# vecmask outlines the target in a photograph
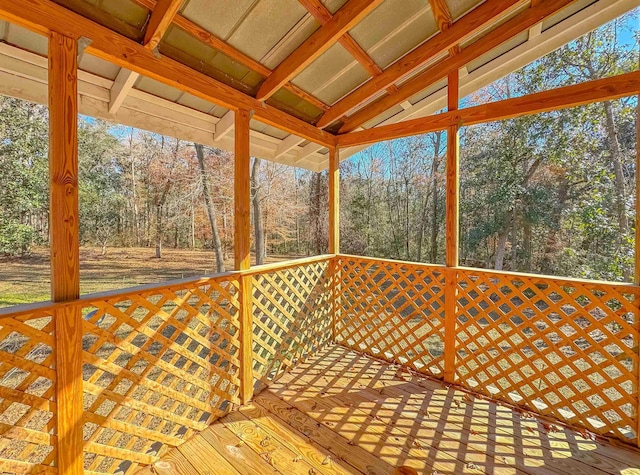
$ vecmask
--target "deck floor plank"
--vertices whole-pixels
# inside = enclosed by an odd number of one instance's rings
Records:
[[[422,424],[433,427],[448,438],[469,440],[468,447],[479,456],[486,451],[489,461],[471,460],[470,462],[492,464],[492,473],[499,473],[502,467],[514,466],[527,473],[542,475],[560,473],[576,475],[586,474],[620,473],[620,466],[611,463],[602,457],[584,456],[585,460],[575,460],[569,457],[553,458],[551,452],[532,448],[529,443],[523,443],[522,438],[513,436],[513,431],[502,431],[502,427],[488,427],[487,420],[475,421],[464,409],[489,402],[475,399],[469,400],[467,394],[438,384],[426,388],[404,380],[377,382],[373,379],[356,378],[338,362],[331,370],[347,374],[345,379],[330,378],[323,374],[317,375],[315,371],[295,370],[286,377],[289,390],[295,384],[307,385],[314,378],[319,378],[317,388],[329,387],[329,394],[349,394],[349,398],[357,398],[360,402],[368,401],[376,406],[370,408],[380,416],[395,417],[411,428],[414,418],[423,416]],[[509,408],[502,407],[501,425],[528,423]],[[528,440],[535,440],[540,437],[529,437]]]
[[[325,387],[331,396],[380,418],[414,436],[420,437],[428,443],[438,443],[442,449],[444,440],[450,441],[450,446],[455,446],[455,440],[466,441],[460,445],[458,458],[463,457],[465,462],[487,467],[490,473],[511,473],[514,467],[522,472],[539,475],[562,473],[577,475],[612,473],[594,469],[594,467],[569,458],[555,459],[533,451],[525,452],[519,439],[488,431],[486,425],[474,421],[467,415],[462,415],[452,409],[464,406],[463,393],[458,394],[460,401],[452,399],[454,390],[441,387],[436,391],[425,389],[408,382],[390,382],[366,385],[347,373],[347,377],[339,380],[321,376],[316,387],[323,392]],[[308,387],[316,375],[295,371],[279,381],[289,392],[298,386]],[[427,428],[432,429],[433,433],[428,433]],[[507,409],[512,416],[514,411]]]
[[[300,450],[292,450],[281,442],[283,436],[273,436],[253,421],[240,412],[232,412],[223,418],[221,422],[252,449],[263,457],[271,464],[283,473],[295,475],[308,475],[313,468],[305,459]],[[254,404],[250,404],[245,408],[251,408]],[[257,417],[256,421],[261,418]]]
[[[269,391],[264,391],[255,397],[255,402],[267,410],[278,415],[289,424],[296,427],[313,441],[323,446],[332,454],[330,461],[341,460],[347,462],[361,472],[370,475],[393,475],[396,469],[367,447],[365,448],[357,445],[333,429],[321,424],[301,410],[281,399]]]
[[[202,475],[188,459],[178,450],[173,450],[166,454],[161,461],[154,464],[152,473],[159,475]]]
[[[254,403],[240,408],[240,413],[250,419],[264,431],[294,452],[298,452],[306,462],[310,464],[316,473],[331,475],[349,474],[354,475],[360,475],[364,473],[343,461],[332,458],[332,452],[316,442],[295,428],[295,420],[290,424],[258,404]],[[304,414],[299,414],[298,419]],[[292,411],[288,411],[290,417]]]
[[[410,403],[427,411],[432,415],[448,422],[461,423],[469,430],[489,438],[498,445],[505,445],[519,449],[518,455],[529,465],[541,462],[558,473],[582,474],[601,473],[620,474],[623,469],[626,475],[640,475],[640,453],[586,439],[571,430],[561,428],[557,431],[548,432],[544,423],[536,418],[527,418],[507,407],[490,400],[471,397],[466,393],[452,388],[447,389],[440,382],[405,372],[398,374],[398,368],[377,360],[364,357],[337,345],[331,349],[330,357],[312,368],[302,365],[294,369],[295,375],[313,376],[336,392],[340,382],[335,376],[345,374],[351,379],[350,387],[360,389],[365,388],[382,389],[386,395],[394,395],[403,399],[408,398]],[[329,365],[325,362],[334,358],[334,363]],[[420,387],[430,393],[421,392]]]
[[[601,440],[590,440],[571,429],[561,426],[549,430],[549,424],[494,401],[476,397],[395,365],[362,355],[341,346],[332,345],[291,369],[254,398],[253,402],[224,417],[155,464],[155,472],[142,470],[141,474],[205,475],[211,473],[226,475],[250,474],[395,475],[414,472],[397,471],[401,467],[410,467],[420,474],[553,475],[602,475],[609,474],[640,475],[640,451],[611,444]],[[164,471],[157,468],[166,462]]]
[[[266,393],[275,395],[349,440],[353,444],[371,452],[392,466],[408,466],[422,473],[430,473],[434,471],[441,473],[480,474],[485,473],[473,464],[468,464],[451,456],[450,446],[445,441],[441,446],[435,447],[429,444],[422,444],[419,437],[409,436],[397,428],[350,405],[345,405],[338,399],[328,397],[316,397],[311,393],[289,389],[281,390],[269,388]]]
[[[195,436],[190,439],[190,440],[178,447],[178,451],[186,458],[194,463],[197,471],[202,475],[209,475],[214,473],[217,475],[238,475],[239,472],[227,461],[227,459],[202,437]]]
[[[225,457],[230,464],[242,475],[271,474],[286,474],[286,472],[281,472],[266,460],[267,449],[259,453],[253,450],[250,445],[240,439],[220,422],[212,425],[200,434],[203,438]]]
[[[299,377],[295,375],[286,375],[269,389],[280,396],[299,397],[308,397],[316,404],[320,400],[337,408],[346,408],[351,413],[367,415],[371,421],[368,425],[380,426],[383,432],[392,434],[396,443],[401,443],[404,448],[414,448],[432,451],[430,458],[436,470],[446,470],[454,460],[456,473],[487,473],[482,467],[490,467],[490,471],[496,475],[511,475],[523,473],[515,465],[515,460],[497,460],[491,454],[486,440],[460,427],[453,427],[445,420],[432,420],[424,413],[400,399],[388,402],[380,395],[367,389],[343,390],[334,394],[309,390],[314,385],[308,381],[303,373]],[[338,388],[353,384],[348,377],[340,380],[332,381]],[[324,385],[321,377],[320,384],[314,388],[330,387]],[[337,413],[335,408],[332,413]]]

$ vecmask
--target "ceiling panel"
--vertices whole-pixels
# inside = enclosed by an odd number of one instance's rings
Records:
[[[446,0],[450,12],[453,20],[456,20],[474,8],[478,5],[484,2],[484,0]]]
[[[259,61],[302,19],[308,13],[297,0],[260,0],[253,8],[250,15],[246,17],[228,39],[230,44],[254,59]]]
[[[369,73],[337,42],[297,76],[293,80],[294,84],[311,93],[326,103],[332,104],[370,77]]]
[[[221,39],[226,39],[232,32],[237,23],[249,12],[253,4],[258,2],[255,0],[186,0],[181,9],[181,14],[185,17]]]
[[[365,50],[380,67],[385,68],[402,56],[439,31],[427,0],[387,0],[350,31],[351,35]]]

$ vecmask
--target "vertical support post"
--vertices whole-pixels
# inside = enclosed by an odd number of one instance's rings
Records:
[[[51,299],[55,302],[73,301],[79,298],[79,235],[78,212],[77,81],[77,63],[78,47],[75,39],[51,31],[48,43],[49,160],[50,204]],[[82,319],[80,306],[70,305],[56,310],[54,314],[55,326],[57,428],[57,464],[61,474],[83,474],[82,391]]]
[[[453,383],[455,378],[456,332],[457,268],[459,264],[459,124],[448,126],[447,134],[446,187],[446,259],[445,282],[445,297],[444,380],[449,383]],[[448,111],[458,110],[459,92],[459,72],[458,70],[448,75]]]
[[[338,316],[338,284],[337,280],[338,276],[339,251],[340,237],[340,202],[339,198],[340,184],[340,168],[339,149],[337,146],[329,147],[329,253],[335,255],[332,259],[330,266],[331,291],[332,303],[332,337],[335,342],[336,338],[336,320]]]
[[[251,112],[246,110],[237,110],[235,114],[234,194],[234,204],[235,208],[234,219],[235,223],[234,236],[234,253],[235,269],[241,271],[250,269],[250,134],[249,125],[251,117]],[[240,314],[240,395],[243,404],[247,404],[253,396],[253,347],[252,294],[252,276],[242,274],[240,278],[239,310]]]

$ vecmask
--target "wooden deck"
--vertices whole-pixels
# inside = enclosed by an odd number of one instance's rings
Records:
[[[335,474],[443,474],[447,473],[494,474],[640,474],[640,452],[600,441],[589,440],[570,429],[553,425],[487,400],[477,398],[434,381],[413,375],[397,366],[386,364],[333,344],[291,371],[254,398],[252,403],[228,415],[141,473],[174,474],[244,474],[249,475],[273,473],[306,475]]]

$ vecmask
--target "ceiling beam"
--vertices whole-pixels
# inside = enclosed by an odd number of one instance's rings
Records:
[[[518,4],[520,0],[487,0],[473,11],[463,17],[448,28],[427,41],[391,65],[380,75],[371,79],[337,102],[321,117],[317,124],[318,127],[324,127],[329,125],[342,117],[354,108],[372,98],[382,90],[410,74],[427,62],[453,48],[464,39],[486,26]]]
[[[330,21],[323,25],[277,66],[267,78],[259,89],[256,98],[262,101],[266,100],[298,73],[326,51],[348,31],[356,25],[384,0],[350,0],[338,10]]]
[[[173,24],[195,37],[200,41],[221,52],[233,60],[266,77],[271,74],[271,70],[265,66],[224,41],[180,14],[178,12],[173,19]],[[323,110],[327,110],[330,107],[322,101],[299,88],[289,82],[284,87],[290,92],[301,97],[315,106]],[[155,9],[156,0],[133,0],[135,3],[151,10]]]
[[[637,0],[599,0],[594,3],[546,29],[539,35],[525,42],[474,70],[465,76],[463,72],[465,68],[460,68],[460,97],[465,97],[470,94],[513,72],[607,22],[611,21],[636,7]],[[409,109],[394,115],[375,127],[375,128],[436,113],[447,106],[447,89],[445,87],[417,102]],[[357,145],[342,149],[341,159],[348,158],[364,149],[370,145]],[[320,169],[326,169],[329,161],[325,158],[319,165]]]
[[[297,155],[295,161],[296,165],[311,155],[317,152],[323,148],[323,146],[313,143],[309,143],[297,151]]]
[[[449,57],[435,64],[402,85],[396,93],[387,95],[373,102],[361,110],[346,118],[339,132],[344,133],[351,131],[396,105],[408,99],[438,81],[447,77],[449,73],[465,65],[470,61],[487,53],[501,44],[533,26],[578,0],[555,0],[551,2],[542,2],[525,10],[499,26],[484,36],[463,49],[459,54]],[[451,31],[461,22],[456,22],[446,33]]]
[[[321,130],[274,107],[265,104],[231,87],[167,57],[156,57],[150,49],[63,7],[50,0],[25,0],[18,2],[7,0],[0,0],[0,18],[19,25],[41,34],[47,34],[52,30],[73,38],[86,37],[92,41],[85,52],[170,86],[225,107],[235,110],[241,108],[255,111],[254,118],[262,122],[317,143],[328,145],[335,145],[335,136]]]
[[[228,135],[233,129],[235,122],[235,114],[233,110],[230,110],[222,116],[215,126],[214,141],[218,142],[224,137]]]
[[[144,41],[145,46],[151,49],[155,48],[173,20],[183,0],[160,0],[153,10],[147,25]],[[121,67],[111,90],[111,99],[108,112],[115,115],[133,87],[140,74]]]
[[[276,151],[272,160],[276,160],[288,152],[296,147],[304,141],[304,139],[299,137],[295,135],[290,135],[282,140],[280,144],[278,144]]]
[[[158,0],[158,1],[153,9],[148,23],[146,29],[144,39],[144,44],[151,49],[155,48],[157,46],[176,16],[183,0]]]
[[[364,67],[371,76],[376,76],[382,73],[383,70],[375,62],[370,56],[355,40],[348,32],[338,40],[339,42],[347,51],[352,56]],[[329,9],[319,0],[298,0],[313,17],[323,25],[330,21],[333,17]],[[390,92],[393,92],[397,89],[393,84],[386,89]]]
[[[110,90],[109,114],[116,114],[123,103],[126,97],[134,85],[139,76],[139,74],[122,67],[117,75],[113,84]]]
[[[443,130],[452,125],[468,126],[507,119],[579,106],[591,103],[622,98],[640,93],[640,70],[629,73],[581,83],[532,94],[448,112],[351,133],[339,136],[338,145],[342,147],[369,144],[377,142]]]

